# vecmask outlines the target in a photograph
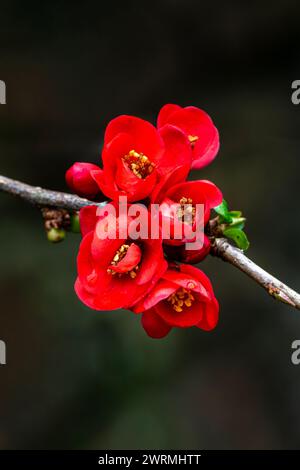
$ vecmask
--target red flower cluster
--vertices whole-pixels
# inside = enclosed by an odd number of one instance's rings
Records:
[[[222,193],[213,183],[203,180],[185,181],[191,168],[202,168],[210,163],[216,156],[219,146],[218,132],[209,116],[203,111],[194,107],[183,108],[169,103],[161,109],[156,127],[140,118],[124,115],[113,119],[106,128],[102,154],[103,168],[87,163],[76,163],[66,172],[66,181],[70,188],[79,195],[94,199],[101,193],[113,201],[117,211],[114,217],[93,205],[85,207],[80,213],[80,224],[83,237],[78,254],[78,275],[75,285],[76,292],[81,301],[89,307],[98,310],[109,310],[125,308],[141,315],[143,327],[150,337],[163,338],[173,327],[183,328],[193,326],[206,330],[214,329],[218,320],[218,305],[210,281],[202,271],[190,265],[200,262],[210,251],[210,242],[205,234],[203,246],[199,250],[186,249],[186,242],[192,242],[196,219],[194,208],[200,203],[204,209],[204,225],[209,221],[211,210],[222,202]],[[136,215],[130,216],[127,228],[121,232],[122,218],[117,202],[120,196],[126,196],[129,203],[140,201],[161,205],[160,222],[168,221],[172,227],[179,223],[189,229],[186,236],[177,240],[173,235],[167,240],[161,233],[155,238],[147,237],[132,237],[130,227],[137,223]],[[175,202],[179,209],[175,214],[168,210]],[[187,204],[190,217],[188,224],[185,217]],[[112,227],[117,228],[117,235],[112,233]],[[184,262],[190,264],[178,264],[174,261]]]

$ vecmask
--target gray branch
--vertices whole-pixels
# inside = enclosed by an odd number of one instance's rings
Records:
[[[214,254],[233,265],[246,274],[255,281],[269,293],[272,297],[297,309],[300,309],[300,295],[276,278],[250,260],[242,251],[229,244],[226,239],[222,238],[215,239]]]
[[[75,195],[61,192],[43,189],[39,187],[35,187],[0,175],[0,190],[21,198],[28,202],[41,207],[47,206],[72,210],[80,210],[82,207],[96,203],[90,201]]]
[[[300,309],[300,295],[250,260],[241,250],[232,246],[224,238],[216,238],[214,242],[213,254],[236,267],[246,274],[255,281],[269,293],[274,298],[295,308]],[[102,205],[106,203],[96,203],[72,194],[43,189],[39,187],[34,187],[0,175],[0,190],[19,197],[28,202],[40,207],[51,207],[60,208],[77,211],[83,207],[91,204]]]

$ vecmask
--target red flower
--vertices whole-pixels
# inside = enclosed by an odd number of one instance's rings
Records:
[[[112,120],[106,128],[102,153],[103,169],[93,164],[76,162],[66,173],[66,180],[71,189],[80,195],[94,200],[100,192],[113,201],[109,204],[87,206],[80,210],[80,226],[83,237],[77,259],[78,275],[75,284],[75,290],[80,300],[90,308],[97,310],[111,310],[125,308],[141,315],[143,326],[149,336],[159,338],[166,336],[173,327],[184,328],[195,326],[204,330],[211,330],[217,325],[219,309],[210,281],[203,272],[187,264],[178,265],[174,262],[168,264],[164,257],[164,248],[167,259],[193,264],[202,260],[210,251],[210,241],[203,231],[209,220],[211,210],[222,202],[222,193],[213,183],[203,180],[187,182],[186,179],[191,168],[202,168],[213,160],[219,148],[218,132],[209,116],[203,111],[194,107],[183,108],[169,103],[160,110],[156,128],[147,121],[135,117],[123,115]],[[142,201],[161,205],[150,209],[141,205],[128,205],[119,200],[120,196],[127,196],[127,202]],[[169,236],[164,230],[170,228]]]
[[[89,307],[96,310],[112,310],[120,308],[129,308],[142,298],[151,289],[167,268],[167,264],[164,259],[161,240],[131,240],[128,236],[129,228],[123,239],[119,239],[113,232],[114,226],[111,218],[105,216],[105,208],[103,214],[96,215],[95,206],[90,206],[81,211],[81,230],[85,235],[81,243],[77,260],[78,276],[75,285],[75,290],[80,300]],[[120,221],[117,216],[114,220],[119,235]],[[106,233],[107,237],[103,240],[100,234]],[[134,220],[129,220],[130,224]]]
[[[149,196],[163,175],[170,174],[177,167],[182,168],[181,181],[185,179],[191,166],[192,160],[192,153],[188,139],[184,132],[174,126],[166,125],[163,130],[158,130],[148,122],[135,117],[123,115],[112,120],[108,125],[105,132],[104,144],[102,156],[103,162],[103,169],[92,173],[103,194],[116,201],[120,194],[126,194],[129,202],[142,200]]]
[[[148,335],[154,338],[161,338],[167,335],[170,330],[174,327],[185,328],[194,326],[207,331],[212,330],[217,324],[218,320],[219,306],[208,277],[201,271],[194,267],[186,265],[181,265],[178,270],[170,269],[164,273],[162,277],[152,290],[133,309],[137,314],[142,312],[142,324]]]
[[[99,192],[99,188],[97,184],[94,180],[91,174],[92,171],[98,171],[100,168],[96,165],[89,163],[80,162],[76,162],[68,169],[65,176],[67,184],[72,191],[80,196],[93,199]]]
[[[175,185],[166,191],[161,206],[162,221],[171,225],[171,235],[174,237],[170,239],[164,239],[164,243],[167,245],[179,246],[187,242],[192,242],[195,237],[196,230],[203,229],[210,217],[210,210],[222,202],[222,193],[212,182],[204,180],[189,181]],[[200,226],[201,220],[199,220],[196,208],[197,203],[204,205],[203,221],[204,225]],[[208,245],[208,241],[204,236],[204,247],[198,253],[198,260],[202,259],[207,252]],[[175,223],[179,229],[179,233],[185,234],[185,238],[175,239],[174,234],[174,227]],[[182,252],[183,260],[187,260],[187,253]],[[175,207],[175,211],[170,209]]]
[[[183,263],[190,264],[196,264],[203,260],[209,253],[211,248],[211,244],[209,239],[204,233],[203,246],[199,249],[187,249],[184,244],[180,246],[164,245],[164,249],[168,257],[168,258],[179,261]]]
[[[83,237],[90,232],[94,230],[98,219],[97,213],[98,207],[95,205],[89,205],[91,206],[86,206],[81,209],[79,213],[79,221],[81,233]]]
[[[191,106],[183,108],[174,104],[166,104],[159,112],[157,124],[158,128],[162,128],[166,125],[173,125],[184,131],[188,138],[193,152],[193,159],[192,168],[199,169],[205,167],[214,159],[219,149],[219,134],[210,117],[201,109]]]

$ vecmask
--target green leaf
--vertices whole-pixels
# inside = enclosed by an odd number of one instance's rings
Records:
[[[245,223],[243,222],[239,222],[241,223],[234,223],[230,224],[230,229],[231,227],[233,228],[240,229],[238,230],[243,230],[245,225]]]
[[[238,218],[242,216],[242,212],[240,211],[229,211],[229,215],[233,217],[233,218],[236,217]]]
[[[226,228],[223,232],[224,236],[233,240],[236,244],[238,248],[245,251],[248,249],[250,244],[246,235],[241,229],[234,227]]]
[[[233,217],[232,220],[231,224],[230,222],[230,227],[239,228],[237,229],[242,229],[244,228],[246,219],[243,217]]]
[[[219,215],[220,221],[220,223],[230,223],[232,222],[232,218],[229,212],[227,202],[223,199],[222,203],[214,208],[215,212]]]

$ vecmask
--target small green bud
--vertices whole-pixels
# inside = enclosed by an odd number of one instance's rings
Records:
[[[234,217],[233,216],[232,221],[229,225],[231,227],[240,228],[238,229],[243,229],[245,225],[246,219],[247,218],[241,217]]]
[[[47,237],[48,241],[53,242],[51,243],[56,243],[60,242],[64,240],[66,236],[66,234],[65,230],[61,229],[52,228],[48,231],[47,232]]]
[[[70,231],[74,233],[80,233],[80,229],[79,214],[77,213],[73,214],[72,213],[70,220]]]
[[[220,223],[231,223],[232,221],[232,216],[231,216],[229,211],[227,202],[223,199],[222,203],[214,208],[214,211],[218,214]]]

